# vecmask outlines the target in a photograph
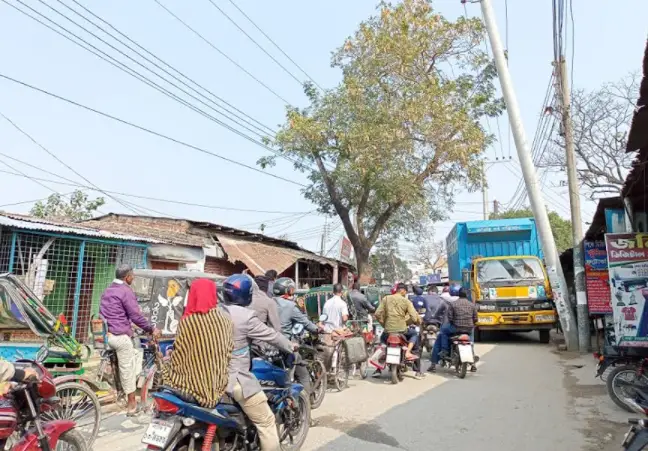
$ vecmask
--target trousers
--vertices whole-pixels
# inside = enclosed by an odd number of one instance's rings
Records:
[[[120,380],[123,391],[126,395],[136,392],[136,387],[137,370],[141,365],[141,353],[135,349],[132,338],[127,335],[115,335],[109,334],[107,342],[110,348],[116,352],[119,370]]]
[[[268,404],[266,395],[261,391],[245,399],[241,385],[238,382],[233,389],[232,397],[239,405],[247,416],[254,424],[257,430],[262,451],[280,451],[280,444],[274,415]]]

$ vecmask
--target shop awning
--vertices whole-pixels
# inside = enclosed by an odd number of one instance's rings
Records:
[[[226,254],[229,261],[233,263],[240,262],[246,265],[254,276],[263,275],[268,270],[273,269],[281,273],[294,264],[300,259],[317,261],[323,264],[335,264],[334,260],[327,259],[311,253],[268,244],[247,240],[237,239],[227,235],[215,234],[218,240]]]

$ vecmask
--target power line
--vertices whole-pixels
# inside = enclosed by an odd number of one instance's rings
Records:
[[[1,0],[5,3],[79,46],[92,53],[96,56],[141,81],[165,95],[234,133],[276,155],[289,161],[298,167],[305,168],[304,164],[291,158],[238,130],[230,125],[225,123],[180,97],[136,70],[121,62],[43,14],[18,0],[17,1],[37,14],[55,25],[94,50],[89,49],[80,43],[74,40],[29,14],[10,4],[5,0]],[[185,94],[201,103],[215,112],[230,121],[261,138],[266,138],[268,134],[252,124],[259,132],[250,128],[211,106],[150,68],[144,65],[79,24],[51,6],[46,4],[41,0],[37,0],[92,36],[130,60]],[[58,0],[57,1],[69,9],[150,63],[154,65],[181,82],[218,107],[222,107],[188,85],[128,45],[123,42],[89,19]]]
[[[229,56],[217,47],[209,40],[174,13],[158,0],[153,0],[170,15],[192,32],[212,48],[241,70],[275,96],[286,104],[291,104],[288,101],[267,85],[251,73]]]
[[[168,63],[144,47],[101,17],[94,13],[76,0],[71,0],[77,5],[94,17],[122,36],[137,47],[142,50],[173,71],[192,83],[218,100],[252,121],[268,131],[269,133],[274,134],[274,130],[236,107],[221,97],[220,97]],[[238,118],[245,121],[246,120],[234,112],[220,105],[217,105],[232,114]],[[250,122],[246,122],[251,125]]]
[[[0,73],[0,77],[6,80],[57,99],[67,103],[86,110],[115,121],[158,137],[188,148],[217,158],[235,165],[247,168],[255,172],[263,174],[288,183],[302,187],[307,187],[306,185],[262,170],[244,163],[239,162],[198,146],[193,145],[145,127],[98,110],[61,96]]]
[[[296,67],[316,86],[321,90],[324,91],[324,90],[308,73],[287,54],[277,43],[256,24],[236,3],[234,0],[228,0],[250,23],[269,41]]]
[[[28,176],[20,174],[16,172],[0,171],[0,172],[12,175],[24,177],[44,182],[76,187],[89,190],[108,193],[121,196],[167,203],[218,210],[271,214],[283,214],[296,215],[306,213],[312,214],[314,211],[302,212],[290,212],[270,210],[245,209],[232,207],[204,204],[146,196],[108,190],[100,190],[87,185],[80,184],[72,180],[47,170],[10,156],[4,153],[0,152],[0,156],[7,158],[35,169],[67,181],[67,183],[54,180]]]
[[[262,46],[249,34],[233,19],[220,7],[212,0],[208,0],[210,4],[220,12],[224,16],[234,25],[250,40],[262,51],[278,65],[282,69],[301,86],[303,87],[303,81],[299,80],[294,74],[283,65]]]
[[[49,199],[49,197],[45,197],[45,198],[34,199],[30,200],[17,202],[6,204],[0,205],[0,209],[5,207],[21,205],[45,201]],[[60,195],[62,196],[68,196],[74,193],[69,192],[71,193],[66,193]]]

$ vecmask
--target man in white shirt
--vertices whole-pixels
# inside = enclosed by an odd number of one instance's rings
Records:
[[[326,301],[326,302],[321,313],[327,315],[327,319],[323,324],[324,328],[324,332],[329,334],[344,327],[346,322],[349,318],[349,315],[347,303],[342,298],[343,288],[342,284],[334,284],[333,291],[334,296]]]

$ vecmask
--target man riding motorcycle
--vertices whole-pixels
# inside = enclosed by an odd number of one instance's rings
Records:
[[[411,352],[418,340],[418,333],[415,329],[407,327],[411,324],[420,325],[422,320],[418,313],[414,308],[412,302],[407,299],[407,286],[403,283],[397,285],[397,293],[392,295],[386,296],[380,304],[375,314],[376,318],[385,329],[381,338],[382,343],[386,343],[388,335],[397,333],[405,336],[408,342],[408,347],[406,353],[407,360],[414,360],[418,357]]]
[[[455,301],[446,302],[445,320],[439,331],[434,345],[429,372],[435,372],[436,364],[450,352],[450,337],[459,334],[467,334],[472,335],[473,329],[477,321],[477,310],[474,304],[467,299],[467,291],[459,284],[453,284],[450,288],[449,292],[450,296],[455,296],[459,298]]]
[[[418,286],[414,286],[413,289],[414,295],[411,299],[412,304],[419,314],[422,315],[423,324],[429,324],[433,318],[433,311],[429,304],[428,300],[423,294],[423,289]]]
[[[298,346],[292,343],[280,333],[263,324],[253,310],[247,308],[252,301],[253,287],[254,283],[251,277],[243,274],[236,274],[227,278],[223,284],[225,305],[221,309],[230,316],[233,324],[233,332],[234,348],[229,365],[229,378],[226,391],[239,405],[250,420],[254,423],[258,433],[262,451],[276,451],[280,449],[280,444],[274,415],[267,402],[267,398],[263,391],[259,382],[251,371],[251,359],[250,344],[254,341],[263,341],[277,347],[285,352],[293,352]]]
[[[274,299],[277,303],[282,335],[289,339],[292,339],[292,329],[295,324],[302,324],[306,330],[316,334],[319,330],[318,326],[311,322],[305,314],[301,312],[294,301],[294,295],[296,286],[293,280],[286,277],[282,277],[275,281],[273,288]],[[295,363],[295,377],[309,395],[312,393],[312,386],[310,376],[308,370],[302,363],[301,357],[297,353]]]

